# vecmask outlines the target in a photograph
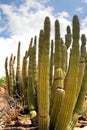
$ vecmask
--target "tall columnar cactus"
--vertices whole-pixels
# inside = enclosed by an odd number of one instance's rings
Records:
[[[80,59],[79,70],[78,81],[78,85],[76,93],[76,100],[77,98],[75,105],[74,111],[72,117],[68,126],[68,130],[72,130],[74,127],[78,118],[78,116],[81,112],[81,111],[83,104],[85,96],[85,91],[87,90],[87,86],[84,90],[84,83],[86,85],[87,84],[86,79],[86,74],[85,74],[87,70],[86,71],[87,67],[86,69],[87,65],[87,63],[86,59],[87,61],[86,56],[87,56],[86,51],[86,38],[84,34],[83,34],[81,38],[82,42],[81,49],[81,54]],[[86,68],[85,65],[85,60],[86,62]]]
[[[28,77],[27,73],[28,69],[27,70],[28,67],[27,66],[28,64],[26,56],[23,57],[22,70],[22,93],[24,97],[24,101],[26,105],[27,103],[27,92],[28,82],[27,79],[28,81]]]
[[[67,72],[67,63],[68,57],[67,59],[68,55],[67,48],[62,39],[61,40],[62,48],[61,53],[62,51],[62,59],[61,57],[62,60],[61,67],[63,71],[64,75],[64,78]]]
[[[50,82],[49,86],[50,84],[50,87],[52,87],[53,81],[53,71],[54,59],[54,49],[53,40],[51,40],[51,50],[50,63],[50,80],[49,78]]]
[[[9,69],[10,67],[9,72],[9,82],[10,94],[9,92],[10,96],[14,97],[13,96],[13,55],[12,53],[10,58],[9,65]]]
[[[71,31],[70,26],[67,26],[67,34],[65,36],[65,43],[67,47],[67,50],[70,46],[71,42]]]
[[[76,93],[78,82],[77,81],[79,66],[79,31],[80,33],[79,26],[79,21],[77,16],[75,15],[73,18],[73,41],[71,54],[70,61],[70,66],[68,72],[67,80],[65,84],[66,85],[65,90],[66,94],[65,95],[64,102],[61,108],[61,110],[58,117],[57,121],[56,130],[66,130],[72,115],[76,99],[75,95]]]
[[[64,97],[65,95],[65,91],[63,90],[64,86],[64,76],[63,72],[61,68],[59,68],[55,70],[54,79],[53,88],[51,94],[51,95],[53,99],[50,101],[54,104],[52,105],[51,103],[51,107],[50,120],[50,130],[54,130],[55,126],[57,122],[57,117],[60,112],[62,104],[63,104]]]
[[[38,70],[39,68],[38,72],[39,70],[38,75],[38,117],[39,115],[38,120],[39,130],[48,130],[49,128],[49,66],[50,68],[49,59],[49,54],[50,38],[50,22],[49,17],[46,17],[44,24],[44,31],[42,31],[40,32],[39,45],[39,62],[38,60],[39,64],[38,62],[39,65]]]
[[[5,68],[6,80],[7,87],[6,90],[7,93],[10,94],[9,82],[9,78],[8,65],[8,57],[6,57],[5,62]]]
[[[58,67],[56,68],[61,68],[61,55],[62,57],[61,53],[62,55],[61,50],[61,45],[60,32],[60,25],[58,20],[56,20],[55,23],[55,53],[54,62],[55,68]]]
[[[37,71],[36,58],[36,49],[37,37],[35,36],[34,40],[34,44],[32,50],[32,66],[33,76],[32,74],[34,84],[34,88],[36,91],[37,83]]]
[[[15,64],[16,56],[14,56],[13,61],[13,97],[15,93],[16,80],[16,76],[15,69]]]
[[[17,56],[17,62],[16,75],[16,89],[15,87],[16,94],[17,92],[20,96],[21,95],[21,91],[22,87],[21,78],[20,65],[20,47],[21,43],[19,41],[18,45]]]
[[[64,49],[63,47],[63,53],[62,50],[62,43],[60,37],[60,31],[59,27],[60,28],[58,20],[56,20],[55,23],[55,53],[54,62],[55,60],[54,64],[55,68],[54,73],[54,80],[51,90],[51,96],[50,111],[50,130],[54,130],[55,126],[57,122],[57,117],[60,112],[62,104],[64,99],[65,91],[63,90],[64,86],[64,71],[65,70],[60,69],[62,68],[64,69],[63,64],[64,62],[65,64],[65,59],[64,59],[66,55],[63,55]],[[62,60],[64,60],[63,62],[62,64]]]
[[[32,46],[32,42],[30,43],[29,52],[29,63],[28,76],[28,89],[27,93],[28,99],[29,110],[32,111],[34,111],[36,108],[35,95],[35,89],[34,87],[35,83],[34,85],[35,81],[36,76],[35,78],[36,74],[36,60],[35,62],[36,58],[36,41],[34,45],[35,46]],[[36,38],[34,39],[36,40]]]

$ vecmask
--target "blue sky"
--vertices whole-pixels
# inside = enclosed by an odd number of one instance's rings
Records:
[[[30,38],[35,36],[36,34],[38,37],[39,33],[39,30],[44,27],[43,26],[44,20],[46,16],[49,16],[50,17],[51,25],[51,36],[54,37],[54,22],[57,18],[58,19],[60,23],[61,33],[61,37],[63,37],[63,39],[66,32],[66,26],[69,25],[71,26],[72,22],[73,15],[77,14],[79,18],[80,22],[81,30],[81,34],[84,33],[86,34],[87,30],[87,0],[0,0],[0,57],[2,65],[1,63],[0,66],[0,76],[4,75],[5,74],[4,69],[4,65],[5,57],[8,56],[9,58],[12,52],[14,56],[15,54],[16,56],[17,49],[17,45],[20,40],[21,42],[21,57],[23,56],[29,45]]]

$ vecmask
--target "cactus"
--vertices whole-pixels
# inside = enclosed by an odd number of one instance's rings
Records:
[[[37,37],[35,36],[34,40],[34,44],[32,50],[32,72],[33,70],[32,75],[34,84],[34,88],[36,91],[37,87],[37,71],[36,67],[37,69],[36,60],[36,49]]]
[[[59,68],[54,71],[56,71],[54,75],[54,82],[52,91],[54,92],[51,92],[51,95],[53,99],[51,101],[53,104],[51,107],[50,122],[50,130],[54,130],[55,126],[57,122],[57,116],[60,112],[63,101],[64,100],[65,92],[63,89],[64,87],[64,77],[63,72],[61,68]]]
[[[37,57],[36,48],[37,46],[36,41],[38,41],[36,35],[34,39],[34,45],[33,42],[33,38],[31,38],[31,39],[28,50],[26,51],[23,59],[22,70],[22,84],[21,81],[20,56],[20,41],[18,45],[17,59],[17,63],[16,76],[15,75],[15,71],[13,55],[11,55],[10,62],[9,71],[9,75],[8,72],[8,58],[6,58],[5,63],[5,68],[6,76],[8,87],[9,94],[12,96],[14,87],[15,86],[18,94],[23,95],[24,95],[24,101],[26,105],[28,103],[30,114],[31,120],[34,126],[38,125],[38,129],[41,130],[73,130],[73,129],[78,118],[78,116],[81,112],[85,96],[85,93],[87,89],[87,62],[86,41],[86,37],[83,33],[81,37],[81,41],[82,43],[80,48],[79,43],[80,29],[78,16],[74,15],[72,25],[72,33],[70,27],[71,26],[67,26],[67,32],[65,36],[65,44],[64,42],[60,36],[60,25],[58,20],[55,21],[55,39],[51,40],[51,45],[50,42],[50,21],[49,17],[46,17],[44,23],[44,29],[40,31],[38,47],[38,58]],[[70,56],[68,58],[68,54],[69,48],[71,48],[70,52]],[[15,76],[16,78],[16,87],[15,84]],[[38,67],[36,60],[38,59]],[[28,63],[27,65],[27,61],[29,61]],[[26,92],[27,90],[27,94],[26,96]],[[68,62],[69,59],[69,64]],[[37,74],[38,71],[38,76]]]
[[[20,96],[21,94],[22,88],[21,77],[20,64],[20,47],[21,43],[19,41],[18,45],[17,56],[17,62],[16,75],[16,89],[15,87],[16,94],[17,92]]]
[[[26,105],[27,103],[27,85],[28,87],[27,78],[28,78],[27,71],[28,71],[27,68],[28,63],[27,60],[26,56],[23,57],[22,70],[22,93],[24,97],[24,101]]]
[[[6,57],[5,62],[5,68],[6,80],[7,88],[6,89],[6,93],[10,94],[9,82],[9,78],[8,67],[8,57]]]
[[[14,56],[13,61],[13,97],[15,93],[16,80],[15,68],[15,64],[16,56]]]
[[[51,40],[51,50],[50,63],[50,80],[49,78],[50,82],[50,85],[49,83],[50,87],[52,87],[53,81],[53,70],[54,58],[54,54],[53,50],[54,48],[53,44],[53,40]]]
[[[75,104],[75,100],[76,100],[74,95],[76,91],[77,87],[77,82],[79,63],[79,21],[77,16],[75,15],[73,18],[73,42],[71,54],[70,61],[70,65],[67,79],[67,83],[65,83],[66,87],[65,88],[65,92],[66,92],[63,105],[62,104],[61,110],[58,117],[56,126],[56,130],[66,130],[72,115],[74,106]],[[73,75],[73,79],[72,77]]]
[[[67,48],[62,39],[61,40],[62,48],[61,52],[62,50],[62,59],[61,57],[62,61],[61,67],[62,69],[65,76],[67,72],[67,63],[68,57],[67,59],[68,55]]]
[[[13,97],[13,55],[12,53],[10,58],[9,65],[9,69],[10,67],[9,72],[9,85],[10,91],[9,95]]]
[[[39,50],[39,61],[38,61],[39,63],[38,72],[39,70],[38,75],[38,117],[39,115],[38,120],[39,130],[48,130],[49,128],[49,66],[50,68],[49,59],[49,54],[50,38],[50,22],[49,17],[47,17],[45,18],[44,27],[44,31],[40,31],[39,46],[40,47]]]
[[[71,31],[70,26],[67,26],[67,34],[65,36],[65,43],[67,47],[67,50],[70,46],[71,42]]]
[[[82,42],[81,49],[81,54],[80,59],[79,70],[78,81],[78,85],[76,93],[76,97],[77,101],[76,100],[74,111],[72,117],[68,126],[68,130],[72,130],[74,127],[78,118],[79,113],[80,114],[82,107],[82,106],[84,99],[85,95],[85,91],[83,90],[84,86],[83,84],[85,84],[82,82],[86,82],[84,80],[85,77],[86,79],[85,75],[87,75],[83,73],[86,73],[87,70],[86,69],[87,65],[86,66],[85,68],[85,62],[86,60],[86,64],[87,64],[86,57],[86,46],[85,48],[86,42],[86,38],[84,34],[83,34],[81,38]],[[83,95],[82,93],[83,91]]]
[[[36,110],[36,104],[38,103],[35,102],[36,94],[36,87],[37,83],[36,85],[37,80],[36,71],[36,37],[35,35],[34,44],[32,47],[32,43],[33,39],[31,39],[30,47],[29,48],[29,52],[28,50],[29,54],[29,65],[28,80],[29,80],[28,83],[28,94],[27,92],[28,96],[28,100],[30,100],[28,102],[30,111]]]
[[[60,25],[58,20],[56,20],[55,23],[55,51],[54,62],[55,68],[58,67],[56,68],[61,68],[61,53],[62,55],[61,50],[61,44],[60,31]]]

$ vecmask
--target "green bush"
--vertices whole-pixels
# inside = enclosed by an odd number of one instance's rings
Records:
[[[6,78],[3,76],[4,77],[0,77],[0,87],[6,86]]]

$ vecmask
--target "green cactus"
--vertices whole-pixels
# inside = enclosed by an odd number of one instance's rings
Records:
[[[53,71],[54,59],[54,54],[53,50],[54,48],[53,44],[53,40],[51,40],[51,50],[50,63],[50,85],[49,83],[50,87],[52,87],[53,81]]]
[[[16,89],[15,87],[16,94],[17,92],[20,96],[22,93],[22,85],[21,76],[20,63],[20,47],[21,43],[19,41],[18,45],[17,56],[17,62],[16,75]]]
[[[50,68],[49,59],[49,54],[50,38],[50,22],[49,17],[47,17],[45,18],[44,27],[44,31],[40,31],[39,46],[39,65],[38,70],[39,68],[38,72],[39,70],[38,75],[38,117],[39,115],[38,120],[39,130],[48,130],[49,128],[49,66]]]
[[[61,55],[62,57],[61,53],[62,55],[61,50],[61,44],[60,31],[60,25],[58,20],[56,20],[55,23],[55,51],[54,62],[55,68],[58,67],[56,68],[61,68]]]
[[[33,47],[32,45],[33,39],[31,39],[30,45],[28,53],[29,53],[29,68],[28,81],[29,79],[28,84],[28,96],[29,102],[28,100],[29,106],[30,111],[36,110],[37,104],[37,90],[36,92],[37,86],[37,78],[36,63],[36,40],[37,40],[35,35],[34,43]]]
[[[37,37],[35,36],[34,40],[34,44],[32,50],[32,69],[33,73],[32,71],[33,75],[32,78],[33,76],[34,87],[35,91],[37,87],[37,71],[36,58],[36,49]]]
[[[9,92],[10,96],[14,97],[13,96],[13,55],[12,53],[10,58],[9,65],[9,69],[10,67],[9,72],[9,82],[10,94]]]
[[[50,101],[54,104],[51,106],[50,121],[50,130],[54,130],[55,126],[57,122],[57,117],[59,114],[61,109],[61,105],[62,106],[65,94],[65,91],[63,90],[64,86],[64,77],[63,72],[61,68],[54,70],[56,71],[54,77],[53,91],[52,89],[53,93],[52,91],[51,95],[53,99]]]
[[[24,95],[24,100],[26,105],[28,102],[28,104],[30,112],[30,117],[32,122],[34,126],[38,125],[38,129],[41,130],[73,130],[73,129],[78,118],[78,116],[81,112],[85,96],[85,93],[87,89],[87,62],[86,41],[86,37],[83,33],[81,37],[81,41],[82,43],[80,48],[79,36],[80,38],[80,29],[78,16],[74,15],[72,25],[72,34],[71,31],[70,26],[67,26],[67,33],[65,36],[65,44],[61,37],[60,36],[60,25],[58,20],[55,21],[55,38],[52,40],[50,45],[50,21],[49,17],[46,17],[44,23],[44,29],[40,31],[38,47],[38,58],[37,56],[37,46],[36,42],[38,41],[36,35],[34,39],[34,45],[33,42],[33,38],[31,38],[31,39],[28,50],[25,52],[25,56],[23,57],[22,72],[21,74],[20,57],[20,41],[18,45],[17,57],[17,61],[16,76],[15,73],[15,56],[13,60],[13,55],[11,55],[9,65],[9,74],[8,71],[8,58],[6,58],[5,63],[5,69],[9,95],[13,96],[14,87],[16,88],[15,89],[19,95]],[[68,58],[68,54],[69,48],[71,48],[70,52],[70,56]],[[38,59],[38,66],[36,61]],[[54,40],[55,46],[53,43]],[[22,76],[22,80],[21,82],[21,78]],[[38,71],[38,76],[37,74]]]
[[[28,72],[27,66],[28,64],[26,56],[23,57],[22,70],[22,93],[24,97],[24,103],[27,104],[27,88],[28,84],[27,79],[28,79],[27,70]]]
[[[13,61],[13,97],[15,93],[16,80],[15,68],[15,64],[16,56],[14,56]]]
[[[68,61],[67,63],[68,57],[68,55],[67,48],[62,39],[61,40],[62,48],[61,53],[62,51],[62,59],[61,57],[62,61],[61,67],[62,69],[64,74],[64,78],[67,72],[67,65]]]
[[[67,26],[67,34],[65,36],[65,43],[67,47],[67,50],[70,46],[71,42],[71,31],[70,26]]]
[[[67,78],[67,82],[65,83],[66,87],[65,88],[65,92],[66,92],[63,105],[62,104],[61,110],[58,117],[56,126],[56,130],[66,130],[72,115],[76,99],[74,95],[76,91],[77,87],[77,82],[79,63],[79,30],[80,32],[79,27],[79,21],[77,16],[75,15],[73,18],[73,41],[71,55],[70,60],[70,64]]]
[[[10,94],[9,82],[9,78],[8,65],[8,57],[6,57],[5,62],[5,68],[6,80],[7,88],[6,89],[6,93]]]
[[[79,113],[80,114],[82,107],[82,106],[84,99],[83,99],[85,96],[85,92],[82,87],[85,86],[82,84],[86,84],[82,82],[86,82],[84,80],[85,77],[86,79],[85,75],[87,74],[83,74],[87,72],[85,71],[87,71],[85,65],[85,60],[87,65],[86,56],[86,38],[84,34],[83,34],[81,38],[82,42],[81,49],[81,53],[80,60],[79,69],[78,82],[78,86],[76,92],[76,101],[74,111],[72,117],[68,126],[68,130],[72,130],[74,127],[78,118]],[[82,93],[83,92],[84,97],[81,95]],[[79,104],[80,102],[80,106]]]

